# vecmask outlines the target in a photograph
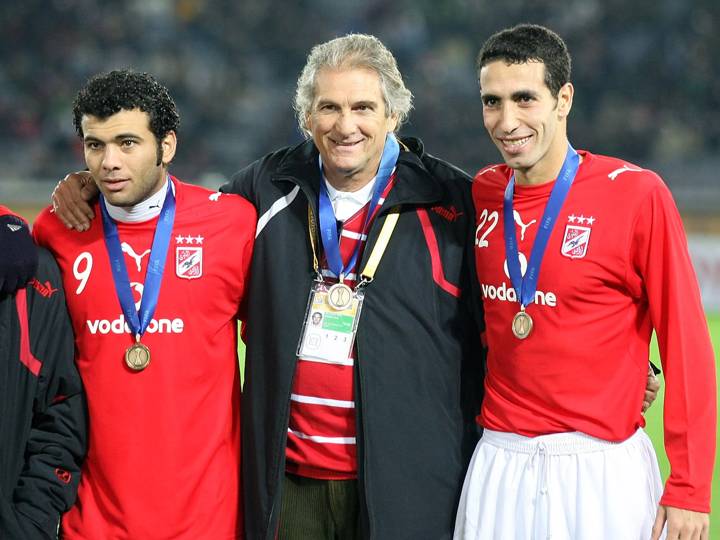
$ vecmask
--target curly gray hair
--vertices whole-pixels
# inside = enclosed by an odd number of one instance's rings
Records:
[[[388,116],[396,116],[398,120],[396,131],[408,117],[412,106],[413,95],[404,83],[393,54],[376,37],[364,34],[348,34],[317,45],[312,48],[298,80],[293,104],[300,130],[309,137],[310,133],[307,127],[307,117],[311,110],[315,95],[315,86],[318,73],[321,69],[358,68],[370,69],[378,73],[382,93]]]

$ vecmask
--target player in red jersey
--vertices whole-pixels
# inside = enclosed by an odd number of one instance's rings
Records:
[[[569,54],[561,38],[542,26],[522,25],[492,35],[479,52],[478,65],[484,124],[506,163],[479,171],[472,189],[477,218],[475,245],[477,272],[484,304],[489,351],[485,398],[478,420],[485,429],[466,477],[456,525],[456,538],[659,538],[665,522],[668,539],[708,538],[710,489],[715,446],[716,412],[714,357],[680,218],[667,187],[655,173],[619,159],[574,151],[567,141],[566,126],[573,99]],[[665,443],[672,470],[663,492],[654,452],[644,431],[640,403],[651,333],[655,329],[666,376]]]
[[[79,92],[74,109],[75,126],[83,140],[86,163],[102,195],[87,233],[67,229],[48,208],[39,216],[33,228],[37,241],[54,252],[61,269],[76,338],[76,361],[87,391],[90,420],[89,449],[76,504],[62,521],[63,539],[107,539],[242,539],[240,475],[240,386],[237,353],[237,320],[251,256],[256,213],[248,201],[186,184],[167,174],[175,152],[179,117],[168,91],[147,74],[116,71],[95,77]]]

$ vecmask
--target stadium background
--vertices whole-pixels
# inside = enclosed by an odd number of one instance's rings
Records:
[[[498,157],[483,131],[473,60],[479,46],[493,31],[522,21],[549,25],[566,39],[573,57],[573,81],[577,90],[569,129],[573,145],[599,153],[616,155],[660,172],[672,189],[688,231],[717,355],[720,350],[720,194],[716,172],[720,169],[720,67],[715,56],[720,47],[720,4],[714,0],[637,0],[631,4],[617,0],[504,0],[374,0],[338,2],[327,0],[297,0],[293,2],[212,0],[129,0],[121,3],[97,0],[31,0],[1,3],[0,55],[0,143],[3,149],[0,200],[32,219],[62,175],[82,167],[82,149],[72,127],[70,108],[76,91],[92,73],[124,67],[150,72],[171,89],[181,112],[180,144],[173,171],[178,177],[215,188],[234,171],[272,149],[301,140],[290,105],[296,79],[311,45],[351,31],[376,34],[394,51],[406,82],[415,95],[415,109],[402,134],[422,136],[429,151],[473,172]],[[647,422],[666,474],[667,468],[661,441],[662,406],[658,403],[651,409]],[[720,517],[712,520],[711,538],[720,538]],[[713,502],[720,505],[717,458]]]

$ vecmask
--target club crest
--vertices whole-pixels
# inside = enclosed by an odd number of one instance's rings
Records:
[[[197,279],[201,277],[203,272],[203,250],[202,246],[196,244],[202,244],[203,237],[199,236],[178,236],[176,239],[176,274],[179,278],[188,279]]]
[[[584,224],[591,225],[595,222],[595,218],[589,217],[571,215],[567,217],[569,222],[566,226],[561,248],[562,255],[572,259],[577,259],[585,257],[588,247],[592,228]]]

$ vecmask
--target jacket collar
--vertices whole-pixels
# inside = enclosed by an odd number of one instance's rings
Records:
[[[408,137],[401,139],[401,152],[398,159],[396,181],[394,186],[385,202],[385,207],[392,207],[397,205],[414,204],[423,205],[437,203],[442,199],[444,190],[440,181],[431,175],[422,160],[425,156],[424,145],[420,139]]]
[[[321,177],[318,162],[318,152],[312,140],[310,139],[288,149],[280,162],[271,181],[278,182],[289,181],[299,186],[308,196],[313,195],[313,198],[316,202],[318,196]]]
[[[415,138],[402,138],[401,149],[397,164],[395,184],[384,204],[385,208],[407,204],[425,205],[439,202],[444,194],[442,184],[429,173],[422,160],[425,155],[422,140]],[[272,180],[277,182],[288,181],[298,185],[306,194],[315,208],[321,179],[318,164],[318,151],[312,140],[307,140],[289,149],[280,163]]]

